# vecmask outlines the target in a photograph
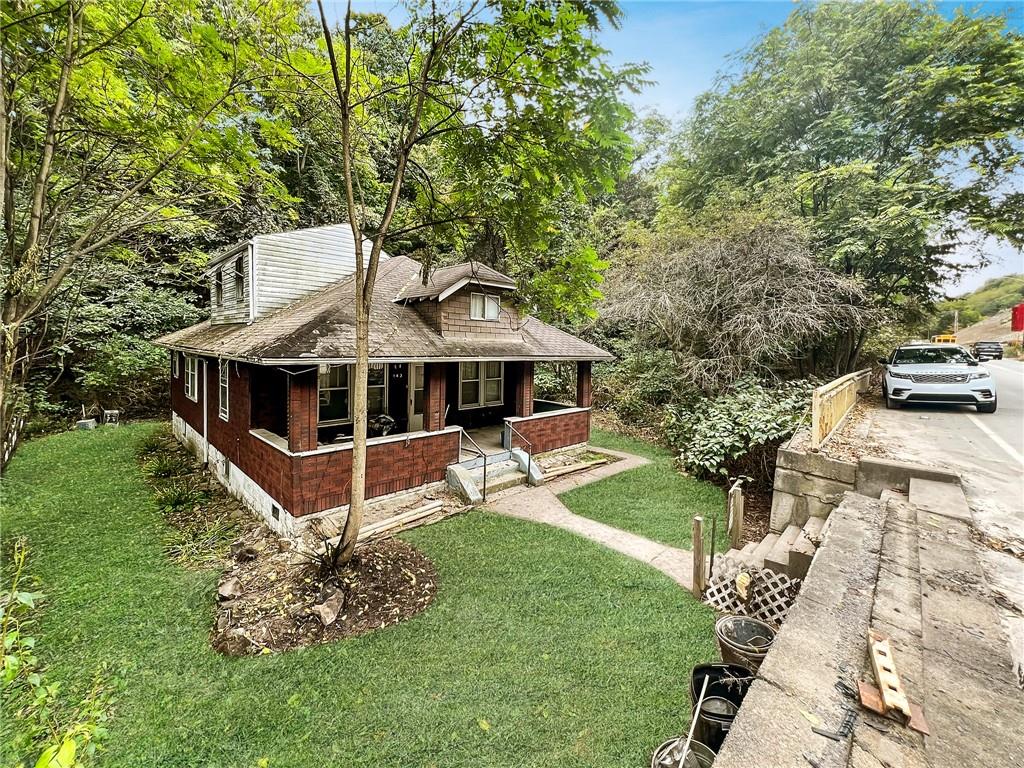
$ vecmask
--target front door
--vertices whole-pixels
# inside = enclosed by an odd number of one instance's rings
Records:
[[[424,364],[410,363],[408,379],[408,432],[419,431],[423,429],[424,400]]]

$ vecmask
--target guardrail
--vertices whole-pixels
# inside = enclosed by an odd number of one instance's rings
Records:
[[[856,403],[860,392],[867,391],[870,375],[870,369],[864,369],[846,375],[815,389],[812,394],[812,413],[811,450],[817,450],[830,438]]]

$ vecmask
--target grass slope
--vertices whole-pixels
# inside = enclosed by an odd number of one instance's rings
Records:
[[[10,466],[3,488],[5,536],[28,535],[33,551],[29,565],[47,596],[36,637],[50,680],[81,691],[98,665],[106,664],[117,686],[117,701],[102,766],[255,766],[264,758],[267,766],[635,766],[645,764],[658,742],[686,729],[689,668],[714,657],[712,613],[655,570],[560,530],[477,512],[407,534],[436,563],[441,577],[438,599],[424,614],[396,627],[333,644],[271,657],[221,658],[208,645],[217,573],[186,571],[168,562],[160,550],[163,523],[136,468],[133,451],[151,424],[58,435],[24,444]]]
[[[652,460],[649,464],[564,493],[558,498],[575,513],[671,546],[691,549],[692,519],[695,515],[703,515],[709,537],[712,517],[717,517],[717,549],[723,550],[727,539],[724,528],[724,494],[717,486],[680,474],[675,467],[673,453],[665,448],[603,430],[594,429],[590,438],[593,445],[640,455]]]

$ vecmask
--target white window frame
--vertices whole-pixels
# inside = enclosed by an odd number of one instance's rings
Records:
[[[328,368],[339,368],[343,367],[347,369],[346,384],[344,387],[323,387],[321,381],[320,375],[318,373],[318,426],[333,426],[351,423],[352,419],[352,398],[351,387],[352,365],[333,365]],[[338,419],[320,420],[319,415],[320,392],[325,391],[339,391],[344,390],[348,393],[347,414],[344,418]]]
[[[329,387],[327,391],[348,390],[348,415],[342,419],[333,419],[325,421],[320,421],[318,412],[318,426],[337,426],[351,423],[353,419],[352,411],[353,407],[353,401],[351,389],[352,378],[354,373],[354,365],[348,364],[344,366],[348,369],[347,387]],[[375,388],[383,388],[383,413],[387,415],[389,406],[388,399],[390,364],[383,363],[384,376],[382,384],[368,384],[367,391],[367,403],[369,399],[369,390]],[[320,378],[318,373],[318,407],[319,409],[319,393],[324,389],[320,383]],[[333,365],[329,367],[343,367]]]
[[[222,307],[224,302],[223,268],[218,268],[215,273],[214,278],[214,303],[216,307]]]
[[[198,386],[199,382],[198,369],[198,358],[191,355],[185,355],[185,374],[184,389],[186,397],[194,402],[198,402]]]
[[[244,257],[239,256],[234,260],[233,267],[233,286],[235,294],[234,298],[236,302],[241,302],[244,297],[244,277],[245,273],[244,262]]]
[[[464,361],[459,363],[459,410],[500,406],[504,404],[504,361],[483,360],[479,361]],[[478,385],[478,402],[464,402],[463,397],[463,383],[467,381],[476,381]],[[487,381],[499,381],[499,398],[494,401],[487,401],[485,393]],[[478,370],[477,378],[464,378],[464,367],[465,363],[476,363]],[[498,363],[500,375],[496,378],[486,376],[486,367],[488,363]]]
[[[500,320],[501,306],[501,301],[500,296],[493,294],[475,292],[470,294],[470,319],[475,320],[492,322]],[[482,297],[483,301],[483,314],[474,314],[474,297]],[[489,316],[492,306],[493,308],[493,317]]]
[[[225,421],[229,421],[230,414],[229,409],[230,385],[230,361],[220,359],[219,363],[218,396],[219,400],[218,407],[218,414],[221,419]]]
[[[180,378],[180,369],[179,352],[173,349],[171,353],[172,363],[172,378]]]

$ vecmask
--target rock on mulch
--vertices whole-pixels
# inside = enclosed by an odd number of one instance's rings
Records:
[[[409,543],[396,539],[384,539],[360,545],[351,562],[335,576],[323,577],[317,564],[266,529],[255,529],[233,545],[234,561],[224,575],[218,593],[218,612],[210,643],[220,652],[230,655],[272,653],[331,641],[394,625],[421,612],[431,603],[437,591],[438,575],[431,561]]]

